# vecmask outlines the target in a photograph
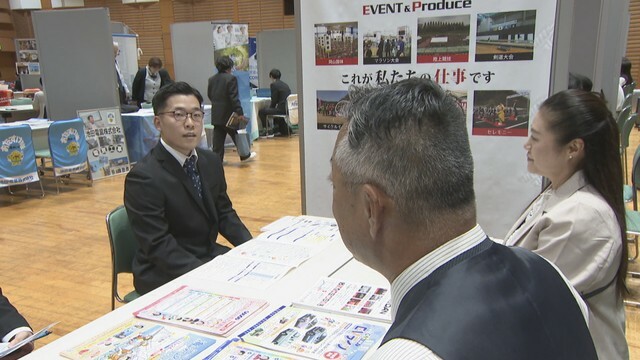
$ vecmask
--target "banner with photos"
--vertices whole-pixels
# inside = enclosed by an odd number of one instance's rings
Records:
[[[218,23],[213,23],[214,64],[215,60],[223,56],[228,56],[234,61],[234,67],[231,72],[238,80],[238,93],[242,108],[245,116],[250,117],[252,109],[250,100],[251,96],[250,85],[250,51],[248,31],[248,24]],[[218,71],[214,67],[214,74]],[[250,132],[251,128],[246,131]]]
[[[122,122],[119,108],[109,108],[86,110],[80,110],[77,112],[79,117],[83,120],[84,124],[88,150],[87,151],[89,164],[93,180],[127,173],[130,169],[130,164]]]
[[[15,39],[16,57],[16,74],[40,74],[39,54],[38,53],[36,40],[27,38],[28,39]]]
[[[505,234],[517,215],[540,190],[541,182],[539,177],[528,174],[525,153],[522,148],[529,133],[530,123],[539,105],[549,94],[556,12],[556,1],[506,0],[434,0],[403,2],[385,2],[325,0],[327,1],[300,1],[300,37],[303,48],[313,47],[315,51],[302,51],[304,144],[304,163],[313,165],[304,168],[306,214],[322,216],[331,216],[331,187],[325,175],[330,173],[329,162],[338,130],[345,121],[343,108],[349,98],[348,89],[352,86],[374,86],[393,83],[413,77],[432,79],[457,97],[466,114],[468,131],[475,163],[475,184],[479,222],[490,235],[499,237]]]

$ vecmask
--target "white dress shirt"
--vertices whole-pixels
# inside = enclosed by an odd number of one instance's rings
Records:
[[[184,166],[184,164],[188,158],[192,156],[196,156],[196,161],[198,156],[195,147],[192,151],[190,156],[187,156],[181,153],[173,148],[169,145],[161,138],[161,140],[160,138],[161,143],[165,148],[178,162],[181,166]]]

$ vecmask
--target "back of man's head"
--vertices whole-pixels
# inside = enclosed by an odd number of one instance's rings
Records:
[[[228,56],[221,56],[221,57],[217,59],[215,65],[219,73],[226,72],[233,68],[234,64],[233,60]]]
[[[152,105],[154,112],[156,115],[164,110],[167,102],[169,98],[175,95],[192,95],[196,97],[201,107],[202,106],[203,98],[199,91],[191,86],[185,82],[174,82],[176,83],[171,83],[159,89],[152,99]]]
[[[422,226],[438,223],[440,219],[446,219],[457,215],[458,220],[475,221],[475,198],[473,186],[473,164],[467,132],[465,116],[457,98],[443,90],[431,80],[415,78],[380,87],[352,88],[349,94],[347,134],[336,146],[334,161],[349,186],[371,183],[380,187],[393,201],[407,223]]]
[[[277,80],[281,78],[281,74],[280,70],[276,69],[272,69],[269,74],[270,78],[275,79]]]

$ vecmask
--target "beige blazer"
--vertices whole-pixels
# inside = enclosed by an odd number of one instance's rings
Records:
[[[603,287],[610,283],[616,274],[621,256],[621,237],[617,220],[613,211],[599,193],[587,182],[583,172],[579,171],[557,189],[548,189],[540,195],[547,197],[540,211],[536,211],[525,221],[536,201],[525,211],[505,237],[505,245],[524,247],[544,257],[556,265],[580,294],[584,295]],[[628,348],[625,337],[625,316],[623,302],[616,292],[614,283],[604,291],[585,300],[589,308],[589,327],[600,359],[629,359]],[[512,236],[517,230],[519,236]],[[518,232],[521,223],[523,228]]]

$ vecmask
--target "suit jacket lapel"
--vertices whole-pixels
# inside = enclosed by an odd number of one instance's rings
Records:
[[[203,202],[203,199],[198,195],[196,190],[192,184],[183,168],[178,162],[164,147],[161,143],[157,144],[155,153],[158,160],[164,169],[174,176],[180,181],[187,192],[205,214],[208,214]]]

